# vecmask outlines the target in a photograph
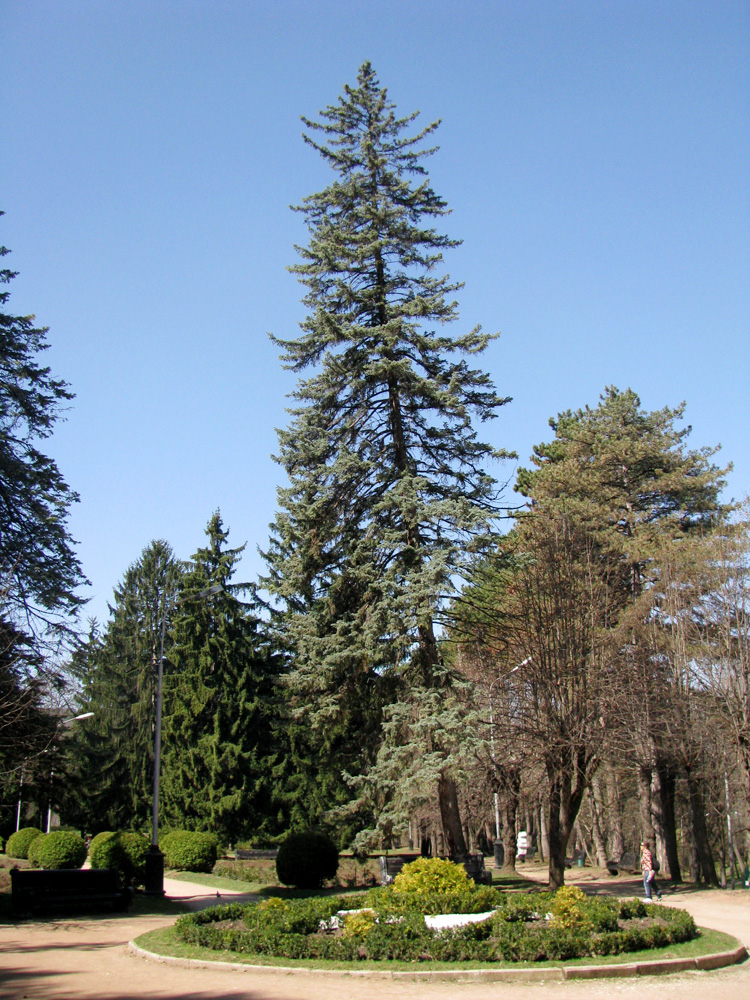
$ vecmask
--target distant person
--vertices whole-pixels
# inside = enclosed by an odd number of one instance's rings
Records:
[[[518,833],[517,840],[517,850],[516,859],[522,863],[525,862],[528,850],[528,837],[526,831],[523,830]]]
[[[649,902],[653,902],[652,892],[656,892],[657,900],[661,902],[662,894],[657,885],[656,880],[656,872],[654,867],[653,856],[648,842],[644,841],[640,844],[641,860],[641,866],[643,873],[643,878],[645,901]]]

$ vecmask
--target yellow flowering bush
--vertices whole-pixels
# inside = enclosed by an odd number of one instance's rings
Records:
[[[343,938],[350,939],[363,940],[376,923],[376,916],[373,910],[363,910],[363,911],[346,915],[344,919],[343,932]]]
[[[561,927],[568,929],[582,928],[587,922],[587,918],[581,906],[586,902],[586,897],[582,890],[575,886],[564,886],[555,893],[552,905],[552,911],[554,922]]]
[[[420,858],[403,867],[400,873],[394,878],[393,893],[414,893],[426,895],[433,893],[451,893],[465,891],[469,888],[469,880],[463,866],[438,858]]]

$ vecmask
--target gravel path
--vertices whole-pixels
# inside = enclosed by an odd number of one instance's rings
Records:
[[[0,927],[0,1000],[186,1000],[385,1000],[475,1000],[592,1000],[607,997],[657,997],[668,1000],[742,1000],[750,995],[750,962],[717,972],[692,972],[659,977],[614,979],[587,982],[471,983],[396,981],[341,975],[246,971],[179,967],[140,959],[128,950],[127,941],[147,931],[171,923],[172,917],[115,915],[106,917],[23,923]],[[699,924],[734,934],[750,949],[750,890],[722,891],[697,891],[687,888],[665,896],[665,903],[688,909]],[[589,891],[637,895],[638,880],[597,879],[588,869],[570,876]],[[196,907],[217,902],[215,890],[166,879],[166,894]],[[221,901],[244,897],[222,891]],[[541,878],[541,872],[526,871]]]

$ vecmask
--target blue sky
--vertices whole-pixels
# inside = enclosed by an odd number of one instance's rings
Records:
[[[11,311],[32,314],[50,328],[48,362],[78,396],[46,447],[81,498],[69,522],[91,587],[89,612],[103,619],[114,586],[151,538],[166,538],[183,558],[203,544],[206,521],[220,507],[234,544],[248,542],[243,576],[257,577],[283,471],[272,460],[292,383],[266,333],[293,337],[304,314],[301,288],[286,270],[306,232],[290,206],[330,182],[326,166],[302,143],[299,116],[315,117],[369,59],[401,112],[421,111],[423,123],[442,118],[429,176],[453,210],[444,229],[465,242],[447,258],[448,271],[466,284],[460,295],[461,327],[503,332],[483,357],[501,393],[514,397],[485,435],[526,461],[533,445],[550,437],[548,418],[562,410],[595,404],[606,384],[636,390],[648,410],[686,401],[693,447],[722,443],[721,461],[734,463],[727,494],[736,498],[750,492],[748,413],[750,258],[747,166],[750,161],[750,5],[745,0],[433,2],[343,0],[231,2],[1,0],[4,123],[0,171],[0,242],[12,250]],[[494,470],[512,480],[513,464]]]

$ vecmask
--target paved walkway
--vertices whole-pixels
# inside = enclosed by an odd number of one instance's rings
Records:
[[[714,972],[692,972],[662,977],[581,982],[503,983],[461,983],[398,981],[343,975],[187,968],[146,961],[128,952],[127,941],[151,929],[170,924],[172,917],[134,916],[126,915],[24,923],[0,927],[0,1000],[224,1000],[386,1000],[514,1000],[596,1000],[607,997],[670,1000],[739,1000],[750,997],[750,963]],[[665,903],[689,909],[699,924],[734,934],[750,949],[750,890],[722,891],[697,891],[686,888],[665,897]],[[216,890],[170,879],[164,881],[167,894],[194,908],[247,896],[223,891],[217,901]],[[585,885],[587,891],[636,895],[639,881],[598,878],[587,869],[571,874],[571,880]],[[527,868],[527,874],[541,878],[541,873]]]

